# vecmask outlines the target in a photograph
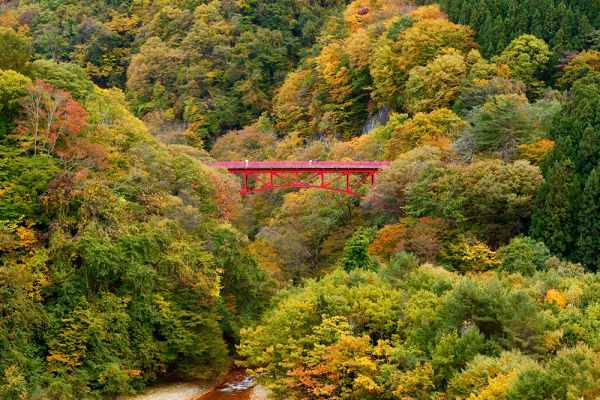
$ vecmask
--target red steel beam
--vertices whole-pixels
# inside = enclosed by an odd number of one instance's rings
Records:
[[[370,178],[371,187],[375,185],[375,175],[380,169],[392,164],[388,162],[324,162],[320,161],[298,162],[217,162],[213,164],[225,168],[232,173],[241,173],[244,177],[241,195],[267,190],[286,188],[317,188],[344,193],[358,197],[365,197],[355,191]],[[333,186],[335,182],[346,177],[345,189]],[[259,187],[249,188],[248,178],[258,183]],[[351,185],[351,175],[359,175],[359,180]],[[274,177],[283,180],[284,184],[274,184]],[[320,185],[309,183],[320,176]],[[268,181],[262,179],[259,174],[269,174]],[[306,174],[310,175],[301,179],[300,174]],[[327,179],[324,174],[334,175]],[[293,178],[288,177],[284,174],[292,174]]]
[[[287,169],[291,168],[296,169],[313,169],[326,168],[331,169],[350,168],[354,167],[360,169],[364,168],[381,169],[391,164],[391,162],[352,161],[348,162],[330,161],[271,161],[267,162],[245,161],[234,161],[236,162],[227,161],[225,162],[214,162],[213,165],[230,169],[278,169],[282,168]]]

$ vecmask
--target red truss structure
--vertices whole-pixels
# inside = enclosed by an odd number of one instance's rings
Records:
[[[379,170],[391,164],[390,162],[332,162],[314,161],[300,162],[290,161],[260,162],[246,161],[244,162],[215,162],[214,165],[225,168],[231,173],[242,174],[243,180],[241,195],[268,190],[286,188],[315,188],[329,190],[347,194],[361,198],[366,196],[356,191],[362,187],[369,186],[374,187],[376,183],[375,177]]]

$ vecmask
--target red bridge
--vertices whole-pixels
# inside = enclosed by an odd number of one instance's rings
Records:
[[[243,185],[241,195],[267,190],[285,188],[316,188],[336,191],[358,197],[366,197],[361,193],[357,192],[362,186],[375,186],[375,176],[379,170],[391,164],[390,162],[358,162],[290,161],[258,162],[249,161],[243,162],[215,162],[214,165],[225,168],[232,173],[238,173],[243,175]]]

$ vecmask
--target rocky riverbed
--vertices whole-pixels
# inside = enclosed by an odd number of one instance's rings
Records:
[[[181,383],[165,384],[151,389],[146,393],[127,399],[130,400],[264,400],[268,399],[266,390],[256,383],[253,377],[241,371],[232,371],[217,384],[211,385],[203,385],[191,383]]]

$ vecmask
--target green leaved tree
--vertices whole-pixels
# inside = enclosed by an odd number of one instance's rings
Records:
[[[370,270],[376,265],[368,252],[369,246],[374,239],[373,232],[363,229],[359,229],[353,234],[347,242],[343,252],[342,265],[343,269],[348,272],[360,268]]]

